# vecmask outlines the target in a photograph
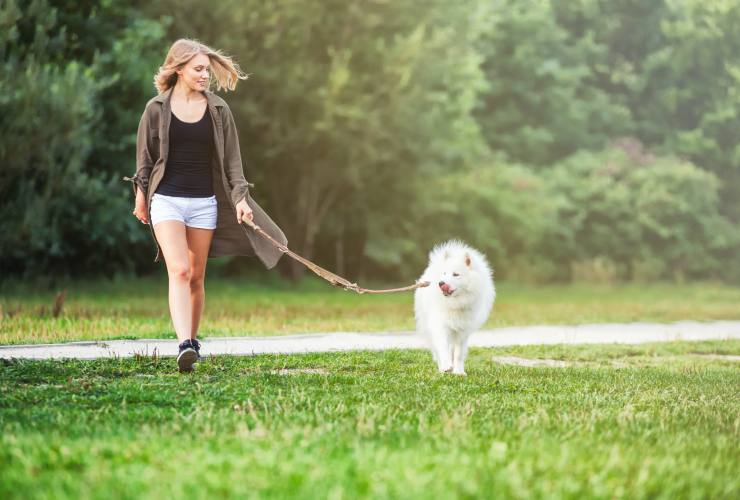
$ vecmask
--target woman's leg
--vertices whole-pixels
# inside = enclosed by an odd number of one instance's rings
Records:
[[[202,313],[204,306],[205,295],[204,282],[206,266],[209,251],[214,230],[186,227],[186,234],[190,267],[191,271],[189,285],[192,314],[190,335],[189,338],[194,339],[196,338]]]
[[[155,234],[163,253],[167,268],[169,279],[169,304],[172,321],[179,343],[190,338],[192,327],[192,307],[190,295],[190,282],[192,274],[188,253],[188,242],[186,236],[186,227],[182,222],[173,220],[164,220],[154,225]]]

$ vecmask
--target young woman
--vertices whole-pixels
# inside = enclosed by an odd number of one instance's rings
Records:
[[[136,202],[133,213],[143,224],[149,224],[157,247],[155,262],[164,257],[169,278],[169,308],[175,332],[180,343],[177,361],[180,372],[190,372],[200,357],[200,346],[197,335],[205,299],[204,281],[207,257],[233,255],[256,255],[268,269],[276,264],[282,253],[241,222],[249,219],[283,244],[288,244],[284,234],[249,195],[248,183],[245,178],[234,119],[226,102],[209,90],[213,76],[219,88],[233,90],[238,80],[247,78],[232,59],[195,40],[179,39],[172,45],[154,80],[159,95],[149,101],[141,118],[137,135],[137,172],[133,178]]]

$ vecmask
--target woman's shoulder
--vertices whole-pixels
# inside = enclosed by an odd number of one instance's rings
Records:
[[[148,100],[146,104],[142,113],[142,117],[147,117],[154,122],[159,119],[161,113],[162,105],[161,101],[160,96],[155,96]]]
[[[158,97],[160,96],[155,96],[151,98],[147,101],[147,102],[144,109],[144,113],[158,112],[158,111],[161,107],[161,102],[160,104]]]
[[[229,111],[229,107],[226,101],[222,97],[211,91],[205,91],[205,94],[209,102],[218,107],[222,107]]]

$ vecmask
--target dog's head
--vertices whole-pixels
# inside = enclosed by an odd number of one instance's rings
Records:
[[[455,250],[453,249],[446,249],[442,255],[438,270],[438,278],[437,285],[444,296],[460,295],[468,292],[474,280],[473,274],[474,272],[472,259],[470,253],[464,249]]]

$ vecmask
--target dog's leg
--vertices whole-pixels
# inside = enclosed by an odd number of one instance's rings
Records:
[[[439,364],[439,357],[437,353],[437,349],[436,345],[432,342],[432,336],[433,335],[429,334],[426,338],[428,346],[430,349],[433,359],[435,363]]]
[[[453,368],[452,373],[460,375],[467,375],[464,369],[464,365],[467,354],[468,342],[468,336],[461,335],[456,337],[453,346],[454,350],[453,359]]]
[[[432,343],[432,349],[440,372],[451,372],[453,367],[449,337],[443,328],[434,328],[431,332],[430,338]]]
[[[431,352],[434,362],[438,364],[438,358],[436,346],[433,341],[433,332],[429,329],[425,323],[417,322],[417,326],[416,331],[420,338],[422,338],[425,345]]]

